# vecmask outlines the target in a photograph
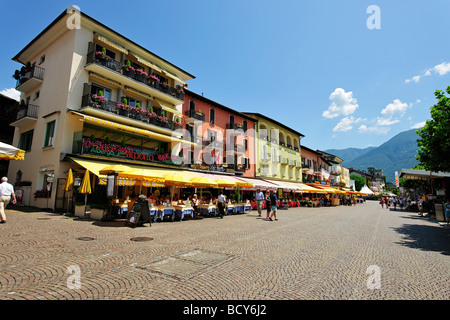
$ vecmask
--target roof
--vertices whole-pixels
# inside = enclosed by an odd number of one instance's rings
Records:
[[[87,19],[91,20],[95,24],[96,24],[114,34],[120,37],[143,50],[149,54],[154,56],[159,59],[184,73],[193,79],[196,77],[171,63],[152,52],[129,39],[103,24],[81,11],[80,10],[81,17]],[[19,60],[20,55],[24,52],[36,42],[47,32],[62,19],[69,13],[65,9],[57,18],[40,33],[30,42],[17,54],[11,60],[21,63],[25,64],[25,62]]]
[[[248,119],[252,121],[257,122],[258,120],[248,115],[231,108],[225,106],[207,98],[194,92],[187,89],[184,89],[185,95],[189,95],[204,102],[208,103],[214,106],[222,109],[231,113],[233,113],[242,117]]]
[[[242,112],[244,113],[254,117],[259,117],[272,122],[276,124],[285,129],[295,133],[302,137],[304,137],[304,135],[297,131],[275,120],[259,113],[247,112]]]
[[[424,180],[432,178],[450,178],[450,172],[435,172],[423,170],[407,169],[402,169],[400,173],[400,177],[411,180]]]

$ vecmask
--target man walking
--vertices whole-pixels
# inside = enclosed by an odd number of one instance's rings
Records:
[[[256,194],[256,199],[258,214],[259,217],[261,217],[262,202],[264,201],[264,195],[258,187]]]
[[[223,218],[225,209],[225,205],[226,199],[222,192],[220,192],[220,193],[217,200],[218,202],[219,215],[221,219]]]
[[[14,204],[16,203],[16,199],[13,186],[6,181],[8,181],[7,177],[2,177],[0,187],[0,219],[1,219],[0,223],[6,223],[6,220],[5,209],[11,200],[12,197],[12,203]]]

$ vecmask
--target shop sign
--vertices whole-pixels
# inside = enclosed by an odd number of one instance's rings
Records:
[[[104,143],[100,141],[92,141],[89,139],[83,139],[82,144],[82,154],[92,154],[99,155],[107,157],[115,158],[130,159],[136,161],[161,162],[169,164],[181,165],[183,163],[180,161],[174,161],[169,153],[159,153],[155,151],[151,150],[142,150],[130,147],[113,144]]]

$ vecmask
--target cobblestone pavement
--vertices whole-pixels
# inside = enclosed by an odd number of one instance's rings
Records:
[[[0,225],[0,300],[27,299],[38,300],[85,299],[228,300],[357,299],[450,299],[450,229],[430,219],[418,216],[414,213],[382,209],[375,201],[350,207],[312,208],[294,208],[278,211],[279,221],[266,221],[258,217],[255,210],[246,214],[179,222],[159,222],[132,229],[119,222],[101,222],[81,220],[52,213],[19,211],[14,205],[6,211],[8,222]]]

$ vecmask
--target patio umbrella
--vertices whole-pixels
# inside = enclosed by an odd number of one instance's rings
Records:
[[[64,191],[69,191],[73,190],[73,176],[72,169],[69,169],[66,180],[64,187]],[[67,212],[68,214],[69,208],[69,197],[68,195]]]
[[[119,172],[118,175],[119,178],[126,178],[141,181],[140,186],[140,192],[138,193],[141,193],[142,189],[142,181],[149,181],[162,183],[165,181],[164,177],[160,174],[155,172],[144,169],[133,169],[127,171]]]
[[[230,180],[224,179],[215,179],[214,181],[217,183],[218,187],[222,188],[229,187],[234,187],[238,185],[237,183]]]
[[[200,197],[202,197],[202,189],[205,187],[218,187],[218,184],[213,180],[212,179],[200,176],[199,177],[195,177],[190,179],[190,181],[194,187],[200,188]]]
[[[5,160],[24,160],[24,157],[25,151],[17,148],[11,145],[0,142],[0,159]]]
[[[81,186],[78,193],[85,194],[85,213],[86,215],[87,198],[87,194],[91,194],[92,190],[91,189],[90,179],[89,170],[86,170],[85,174],[83,178]]]
[[[103,175],[116,172],[120,173],[121,172],[129,171],[133,170],[131,167],[119,164],[117,165],[110,165],[105,167],[99,171],[99,174]]]
[[[171,188],[171,201],[173,198],[173,192],[175,187],[187,187],[192,185],[188,178],[180,174],[165,174],[164,177],[165,181],[164,182],[165,186],[170,186]]]

